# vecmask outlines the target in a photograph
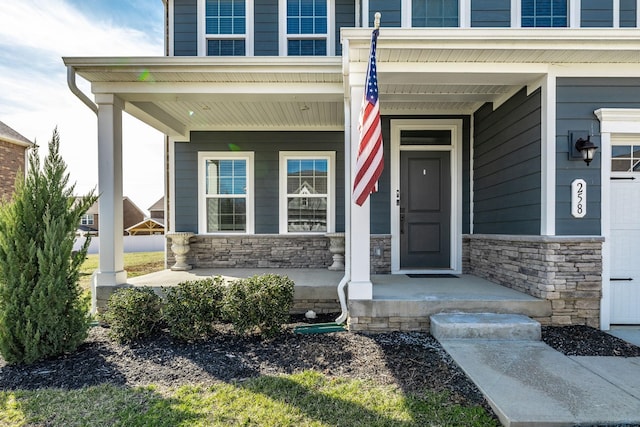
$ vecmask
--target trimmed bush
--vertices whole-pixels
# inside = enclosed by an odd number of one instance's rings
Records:
[[[224,302],[224,314],[231,322],[236,332],[240,334],[245,334],[253,332],[257,329],[266,337],[272,337],[281,332],[283,324],[288,322],[290,309],[293,303],[294,283],[288,277],[272,274],[265,274],[231,282],[228,286]]]
[[[110,325],[109,336],[120,343],[125,343],[134,341],[151,335],[159,324],[162,317],[162,302],[159,296],[150,288],[142,287],[144,288],[124,288],[116,290],[110,297],[107,304],[107,309],[101,319]]]
[[[19,174],[16,183],[16,191],[10,201],[0,201],[0,352],[8,363],[30,363],[49,357],[73,351],[87,338],[90,318],[87,302],[78,283],[80,267],[85,258],[90,238],[77,253],[73,251],[76,230],[82,216],[97,199],[93,192],[83,197],[74,198],[74,185],[69,185],[69,175],[66,171],[66,165],[59,153],[60,142],[58,133],[55,129],[48,147],[49,152],[41,166],[37,147],[32,150],[29,157],[29,170],[26,176]]]
[[[221,320],[221,310],[225,287],[223,279],[218,277],[200,280],[183,282],[167,290],[166,302],[164,308],[164,317],[171,335],[176,338],[187,341],[207,338],[212,334],[214,322]]]

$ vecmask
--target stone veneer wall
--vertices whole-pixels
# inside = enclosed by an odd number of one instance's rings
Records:
[[[329,239],[322,234],[293,235],[262,234],[258,235],[197,235],[191,240],[190,247],[186,262],[196,268],[328,268],[332,263],[332,256],[329,250]],[[371,235],[371,273],[390,273],[391,255],[391,240],[390,235]],[[170,248],[171,242],[167,243],[167,266],[175,264],[175,258]],[[380,255],[375,255],[378,248]]]
[[[533,296],[551,301],[552,314],[549,320],[551,325],[587,325],[598,329],[600,320],[600,302],[602,291],[602,246],[603,238],[587,236],[532,236],[475,234],[463,236],[463,272],[477,276]]]

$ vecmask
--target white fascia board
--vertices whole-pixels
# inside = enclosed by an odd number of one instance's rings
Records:
[[[27,148],[32,147],[34,144],[30,142],[25,142],[20,140],[5,136],[1,136],[3,137],[0,137],[0,141],[6,142],[12,144]]]
[[[636,77],[640,76],[640,63],[615,63],[611,64],[601,63],[576,63],[572,64],[551,65],[550,68],[556,77]]]

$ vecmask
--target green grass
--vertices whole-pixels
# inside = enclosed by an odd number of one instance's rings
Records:
[[[128,277],[135,277],[164,269],[164,252],[134,252],[134,253],[124,253],[124,266]],[[98,267],[98,254],[89,254],[82,265],[80,271],[80,278],[79,282],[83,289],[89,289],[92,274]]]
[[[311,370],[300,374],[281,376],[265,376],[238,383],[221,383],[212,387],[183,386],[179,388],[160,391],[153,387],[131,389],[108,385],[70,391],[48,390],[0,392],[0,426],[21,426],[36,425],[59,426],[312,426],[371,426],[499,426],[481,407],[464,407],[447,403],[445,395],[431,394],[419,397],[406,395],[396,388],[388,386],[379,386],[364,381],[341,379],[332,379]]]

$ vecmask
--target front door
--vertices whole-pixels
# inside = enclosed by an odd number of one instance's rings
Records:
[[[611,252],[610,275],[610,283],[612,307],[611,312],[611,324],[640,324],[640,172],[640,146],[635,146],[626,145],[612,147],[612,175],[611,185],[610,242]]]
[[[400,151],[400,269],[451,269],[451,184],[450,151]]]

